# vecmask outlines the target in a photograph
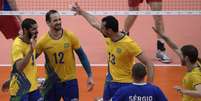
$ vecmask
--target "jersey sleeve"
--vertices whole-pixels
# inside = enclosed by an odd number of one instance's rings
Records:
[[[23,58],[24,57],[21,47],[18,45],[13,45],[11,53],[12,60],[13,64],[18,60]]]
[[[74,33],[70,32],[69,32],[71,36],[72,45],[73,49],[77,49],[81,47],[80,43],[78,39],[75,35]]]
[[[129,50],[131,54],[134,54],[134,56],[137,56],[142,53],[142,51],[140,47],[137,43],[133,41],[133,42],[130,43],[130,45],[128,45],[128,52]]]
[[[199,84],[201,84],[201,73],[200,72],[198,73],[193,73],[191,78],[192,80],[193,86],[195,86]]]

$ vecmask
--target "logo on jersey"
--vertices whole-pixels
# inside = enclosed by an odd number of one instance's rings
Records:
[[[121,48],[117,48],[116,51],[119,55],[122,51],[122,49]]]
[[[64,43],[64,48],[68,48],[69,47],[69,43]]]

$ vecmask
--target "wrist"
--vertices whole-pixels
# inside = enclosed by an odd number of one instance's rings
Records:
[[[88,74],[88,78],[93,78],[93,77],[92,73],[88,73],[87,76]]]

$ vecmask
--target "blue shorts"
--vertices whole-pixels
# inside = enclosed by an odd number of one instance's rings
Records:
[[[104,87],[103,101],[109,101],[118,89],[122,87],[127,86],[133,83],[120,83],[116,82],[106,81]]]
[[[79,92],[78,83],[77,79],[73,79],[75,80],[71,80],[60,83],[55,83],[52,88],[48,91],[44,98],[45,101],[60,101],[61,98],[65,99],[63,100],[66,101],[79,100]]]
[[[36,90],[34,91],[22,96],[11,96],[10,101],[43,101],[43,97],[41,95],[39,90]]]

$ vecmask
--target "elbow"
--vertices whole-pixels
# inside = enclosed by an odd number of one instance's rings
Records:
[[[96,28],[97,26],[98,25],[94,22],[95,23],[91,23],[92,27]]]
[[[24,69],[20,67],[17,67],[17,71],[19,72],[23,72]]]
[[[16,64],[16,68],[18,72],[23,72],[24,68],[23,64]]]

